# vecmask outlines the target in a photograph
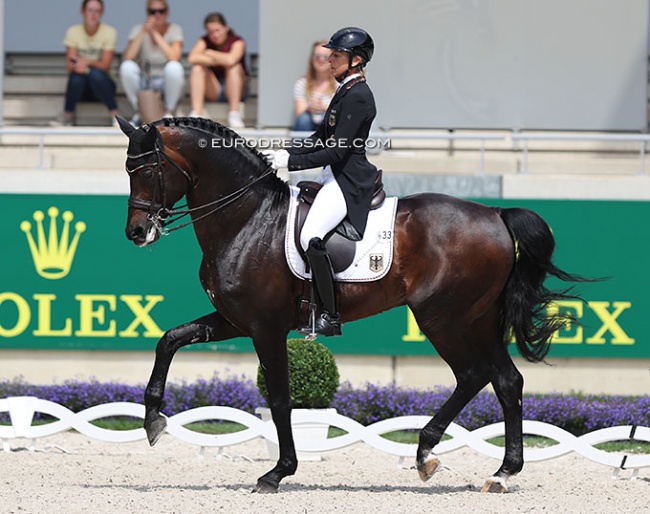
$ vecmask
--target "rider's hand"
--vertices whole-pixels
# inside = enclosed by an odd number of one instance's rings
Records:
[[[283,149],[275,151],[276,150],[266,150],[262,152],[270,166],[277,170],[281,168],[287,168],[289,159],[289,152]]]

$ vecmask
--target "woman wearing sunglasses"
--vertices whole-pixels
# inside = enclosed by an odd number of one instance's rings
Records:
[[[131,123],[139,125],[138,106],[138,90],[143,89],[156,89],[162,91],[165,111],[165,117],[171,117],[182,95],[184,83],[184,69],[180,62],[183,44],[183,31],[179,25],[168,22],[169,6],[167,0],[148,0],[146,6],[146,20],[143,24],[133,27],[128,38],[128,43],[123,55],[123,61],[120,67],[120,77],[126,94],[136,113]]]

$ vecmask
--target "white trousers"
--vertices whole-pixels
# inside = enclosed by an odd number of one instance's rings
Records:
[[[330,166],[326,166],[315,180],[323,185],[316,196],[303,227],[300,237],[300,243],[304,251],[306,251],[312,238],[317,237],[322,239],[342,221],[347,214],[347,207],[344,196],[339,186],[332,173]]]
[[[182,95],[185,81],[184,69],[181,63],[177,61],[170,61],[165,64],[162,76],[152,77],[149,86],[154,89],[161,90],[163,95],[165,110],[170,111],[174,111]],[[137,97],[138,91],[142,88],[144,80],[143,72],[137,62],[130,60],[126,60],[121,63],[119,70],[120,78],[126,95],[133,108],[138,111],[138,101]]]

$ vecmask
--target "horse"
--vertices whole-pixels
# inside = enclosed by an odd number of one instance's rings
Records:
[[[284,238],[291,192],[289,183],[279,178],[260,152],[235,132],[218,123],[205,119],[176,117],[135,128],[120,117],[120,128],[129,138],[126,163],[130,184],[126,237],[139,247],[152,244],[164,233],[192,224],[203,255],[198,275],[215,311],[166,331],[157,344],[152,374],[146,388],[144,427],[151,447],[156,443],[167,425],[160,411],[169,367],[176,351],[187,345],[245,337],[251,338],[267,384],[270,407],[279,442],[279,458],[275,466],[257,480],[253,492],[277,492],[282,479],[295,473],[298,465],[291,425],[291,409],[286,342],[289,332],[297,327],[300,305],[306,290],[304,281],[291,274],[285,258]],[[558,268],[551,262],[556,242],[548,225],[536,212],[523,208],[498,208],[441,194],[421,193],[399,199],[395,218],[393,260],[387,275],[375,282],[336,282],[342,323],[350,322],[407,304],[422,331],[453,372],[457,383],[453,393],[419,433],[415,465],[422,481],[430,480],[440,463],[434,451],[449,424],[475,395],[491,383],[502,408],[505,425],[505,454],[499,469],[485,481],[483,492],[507,492],[509,478],[523,469],[522,396],[523,378],[509,355],[508,346],[513,339],[521,356],[532,363],[545,360],[553,333],[567,324],[566,316],[546,307],[552,302],[567,297],[571,287],[557,292],[544,287],[545,278],[552,276],[567,282],[581,279]],[[186,207],[174,208],[184,196]],[[189,221],[178,223],[189,214]]]

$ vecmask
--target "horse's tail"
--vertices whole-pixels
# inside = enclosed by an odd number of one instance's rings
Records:
[[[569,294],[569,290],[553,291],[546,288],[544,282],[548,276],[554,276],[564,281],[573,282],[589,281],[582,277],[564,272],[552,263],[555,241],[549,226],[538,214],[526,208],[507,208],[499,212],[515,243],[516,260],[505,287],[500,330],[506,344],[514,337],[519,353],[530,362],[542,362],[550,349],[550,338],[555,332],[574,320],[566,314],[551,314],[546,311],[549,304],[556,300],[577,297]]]

